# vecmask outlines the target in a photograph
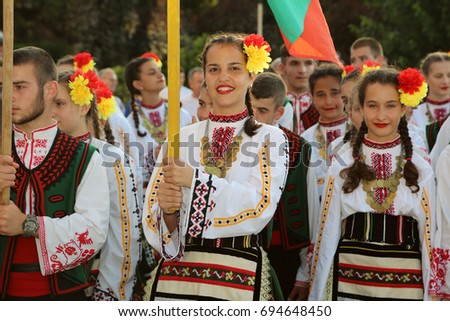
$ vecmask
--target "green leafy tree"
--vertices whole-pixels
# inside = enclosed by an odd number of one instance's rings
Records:
[[[389,60],[389,63],[397,65],[402,68],[407,67],[418,67],[421,59],[425,57],[427,53],[435,51],[449,51],[450,41],[450,2],[446,1],[411,0],[364,0],[364,2],[371,12],[370,16],[361,16],[360,24],[351,26],[351,30],[357,36],[372,36],[382,43],[385,54]]]

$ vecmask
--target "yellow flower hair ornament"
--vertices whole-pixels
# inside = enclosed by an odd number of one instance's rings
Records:
[[[398,86],[398,90],[400,94],[400,102],[407,107],[411,107],[415,108],[420,103],[422,99],[426,97],[428,87],[426,82],[419,70],[412,68],[408,68],[400,72],[398,78],[399,85]]]
[[[262,36],[256,34],[252,34],[244,38],[244,42],[243,46],[244,48],[244,52],[248,57],[246,67],[249,72],[257,74],[264,71],[264,69],[269,68],[269,64],[272,60],[270,57],[270,53],[271,49],[270,45],[266,42]]]
[[[74,69],[76,70],[81,69],[85,73],[89,71],[90,70],[94,70],[95,63],[90,53],[84,52],[83,52],[74,56]]]
[[[359,72],[362,78],[363,77],[367,74],[365,73],[367,73],[371,71],[380,69],[381,68],[381,64],[372,60],[368,60],[363,63],[363,65],[359,68]]]
[[[161,59],[155,54],[151,52],[147,52],[141,55],[142,58],[147,58],[151,59],[155,62],[158,67],[158,68],[162,68],[163,65]]]
[[[70,96],[72,101],[78,106],[82,106],[90,104],[93,98],[93,94],[98,86],[98,79],[96,75],[93,71],[88,71],[87,73],[83,73],[81,69],[79,69],[71,76],[68,85],[70,89]]]
[[[107,120],[112,114],[116,112],[115,101],[111,91],[102,81],[99,81],[99,85],[96,91],[96,97],[97,103],[98,115],[100,119]]]

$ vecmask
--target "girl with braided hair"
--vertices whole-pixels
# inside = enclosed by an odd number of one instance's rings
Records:
[[[416,105],[426,94],[426,85],[418,70],[410,69],[399,72],[394,69],[383,68],[370,71],[360,79],[357,89],[363,115],[363,121],[351,149],[341,155],[342,161],[333,161],[326,182],[312,265],[310,301],[330,298],[337,300],[424,300],[429,299],[431,245],[435,234],[435,181],[432,169],[422,156],[414,151],[409,134],[405,114],[407,107]]]
[[[130,159],[123,151],[102,139],[109,140],[114,143],[113,137],[108,128],[108,116],[115,111],[112,93],[97,77],[92,71],[84,73],[80,70],[74,72],[69,70],[60,72],[58,76],[58,92],[54,102],[53,117],[58,123],[58,128],[68,134],[97,148],[103,160],[102,165],[106,168],[109,190],[109,224],[107,240],[94,263],[90,281],[93,286],[87,294],[95,300],[131,300],[136,280],[136,267],[140,259],[141,247],[141,235],[140,231],[141,211],[137,186],[137,180],[135,168]]]
[[[125,81],[131,97],[130,105],[131,111],[127,118],[136,135],[137,143],[139,147],[139,163],[143,170],[143,187],[146,188],[153,168],[155,159],[154,150],[159,150],[159,146],[165,141],[167,135],[168,111],[168,103],[161,98],[160,94],[166,83],[164,74],[161,71],[162,63],[158,56],[152,53],[148,52],[139,57],[132,60],[127,64],[125,71]],[[190,124],[192,119],[188,112],[180,107],[180,128]]]
[[[147,189],[144,206],[143,227],[147,239],[152,247],[161,254],[162,259],[153,272],[146,288],[147,299],[210,300],[268,300],[274,298],[275,292],[271,282],[269,260],[261,246],[259,234],[270,221],[274,214],[286,179],[288,157],[284,133],[277,127],[258,123],[253,116],[249,90],[253,74],[268,68],[270,46],[261,36],[221,33],[212,36],[206,43],[202,55],[202,60],[206,83],[213,107],[214,114],[210,113],[209,118],[181,129],[180,134],[180,159],[163,161],[162,151]]]

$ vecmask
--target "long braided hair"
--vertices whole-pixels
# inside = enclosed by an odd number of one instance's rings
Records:
[[[243,47],[245,35],[237,33],[218,33],[213,35],[207,40],[201,55],[200,60],[202,64],[204,73],[206,74],[206,66],[207,54],[210,48],[215,45],[218,44],[234,46],[243,52]],[[257,131],[262,125],[257,122],[255,118],[251,102],[250,93],[250,88],[247,88],[245,99],[245,104],[248,111],[249,117],[246,121],[244,125],[244,131],[247,135],[251,137],[255,135]],[[244,54],[246,62],[247,60],[247,55]]]
[[[352,155],[355,161],[351,166],[341,170],[340,175],[344,180],[343,189],[344,193],[350,193],[357,188],[362,180],[372,181],[375,177],[373,171],[364,161],[360,160],[360,154],[365,134],[368,132],[368,128],[364,120],[363,121],[356,137],[353,147]],[[412,161],[413,147],[409,133],[405,116],[403,116],[398,126],[398,131],[400,135],[403,148],[404,149],[406,162],[403,169],[403,176],[406,182],[406,186],[410,188],[413,193],[417,193],[419,190],[418,182],[419,174],[417,169]],[[391,68],[386,68],[368,72],[360,81],[358,85],[358,95],[361,106],[364,106],[367,87],[372,84],[379,83],[393,85],[396,89],[398,85],[398,71]]]
[[[140,137],[145,137],[147,134],[147,132],[141,132],[139,129],[140,120],[139,122],[139,106],[136,101],[136,96],[141,94],[140,90],[136,89],[133,84],[134,81],[140,79],[141,67],[144,63],[152,60],[149,58],[143,57],[139,57],[130,61],[127,65],[125,71],[125,82],[131,97],[130,105],[133,116],[134,123],[137,131],[137,135]]]

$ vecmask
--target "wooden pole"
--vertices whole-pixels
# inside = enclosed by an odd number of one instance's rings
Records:
[[[2,124],[1,147],[1,155],[11,155],[12,125],[12,78],[13,56],[14,32],[14,0],[3,0],[3,68],[2,91]],[[10,188],[5,188],[1,193],[1,205],[9,204],[10,196]]]
[[[179,158],[179,141],[180,119],[180,0],[167,0],[168,55],[168,127],[168,158]]]
[[[262,37],[263,33],[263,4],[261,0],[260,0],[257,5],[257,34],[261,35]]]

